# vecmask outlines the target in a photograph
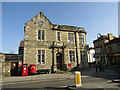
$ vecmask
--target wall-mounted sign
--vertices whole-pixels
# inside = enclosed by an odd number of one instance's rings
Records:
[[[71,67],[71,64],[68,64],[68,67]]]

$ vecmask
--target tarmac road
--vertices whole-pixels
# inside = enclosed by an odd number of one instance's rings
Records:
[[[20,89],[25,90],[27,89],[32,90],[43,90],[41,89],[46,90],[73,90],[77,89],[73,86],[75,86],[74,82],[73,73],[64,73],[62,74],[48,74],[38,75],[28,76],[22,77],[24,76],[16,77],[9,77],[3,78],[3,86],[2,84],[3,89],[1,90],[16,90]],[[105,69],[104,72],[100,72],[96,73],[94,68],[87,70],[83,72],[82,73],[82,88],[78,88],[77,90],[84,90],[82,89],[89,90],[120,90],[120,82],[119,84],[120,79],[119,79],[120,75],[117,70],[118,70],[118,67],[116,68],[111,69],[111,66],[109,69]],[[116,72],[113,70],[116,69]],[[119,80],[116,82],[115,81],[115,80]]]
[[[74,85],[74,80],[72,79],[54,79],[52,80],[40,80],[30,81],[20,82],[6,83],[1,86],[4,88],[8,88],[10,90],[10,88],[22,88],[22,89],[24,88],[29,89],[27,88],[31,89],[29,88],[34,89],[32,88],[37,89],[52,90],[57,89],[55,90],[60,89],[67,90],[65,89],[69,87],[67,86],[74,86],[75,84]],[[92,88],[92,89],[95,88],[93,89],[97,88],[104,90],[106,89],[104,88],[112,88],[110,89],[113,90],[119,90],[118,87],[119,89],[120,85],[119,83],[115,83],[110,80],[102,78],[101,78],[90,76],[86,77],[83,77],[82,80],[82,88],[84,88],[88,89],[88,90]],[[115,88],[117,89],[112,89]],[[99,89],[95,89],[97,90]],[[107,89],[109,90],[111,90],[109,89]]]

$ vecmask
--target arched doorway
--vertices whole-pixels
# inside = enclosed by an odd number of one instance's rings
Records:
[[[57,53],[56,56],[57,65],[57,69],[62,69],[62,54],[61,53]]]

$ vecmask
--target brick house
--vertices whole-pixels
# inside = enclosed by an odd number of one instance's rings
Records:
[[[19,53],[23,53],[24,58],[23,59],[23,63],[34,64],[36,64],[37,68],[37,70],[40,69],[50,69],[53,71],[58,70],[56,69],[65,70],[67,67],[67,70],[69,70],[77,66],[82,66],[81,62],[84,65],[85,62],[87,62],[87,52],[88,46],[86,43],[86,33],[87,33],[84,28],[80,27],[71,26],[65,25],[60,25],[52,24],[41,11],[39,14],[34,17],[26,23],[25,22],[24,33],[24,40],[20,42],[22,43],[19,48]],[[80,58],[84,56],[85,57],[84,59]],[[24,50],[24,54],[23,52]]]

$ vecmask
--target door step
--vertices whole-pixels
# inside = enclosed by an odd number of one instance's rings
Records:
[[[69,71],[65,71],[57,69],[55,73],[56,73],[62,74],[67,72]]]

